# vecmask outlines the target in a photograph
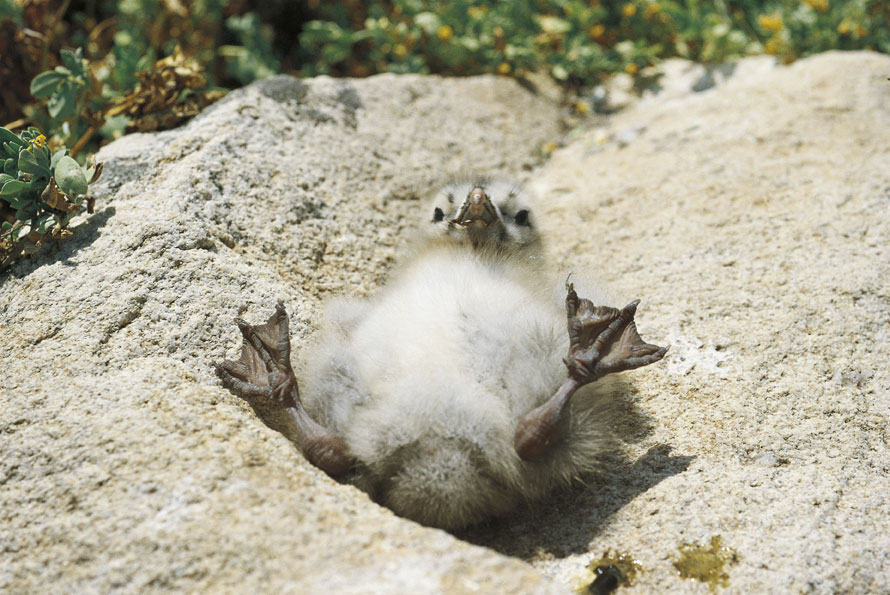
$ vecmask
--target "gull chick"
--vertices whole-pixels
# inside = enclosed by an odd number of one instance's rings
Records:
[[[445,186],[424,214],[413,251],[385,287],[370,299],[334,301],[313,344],[300,351],[300,385],[291,364],[288,317],[281,303],[265,324],[255,326],[237,320],[243,339],[241,359],[219,363],[217,371],[227,389],[251,402],[270,402],[291,420],[291,434],[308,460],[332,476],[353,483],[398,514],[427,525],[453,530],[513,511],[519,504],[538,501],[581,475],[596,470],[603,454],[615,447],[607,405],[619,385],[606,375],[655,363],[668,349],[643,342],[634,323],[637,300],[620,309],[581,299],[566,280],[564,307],[553,299],[554,276],[542,261],[541,240],[530,201],[518,187],[502,181],[470,180]]]

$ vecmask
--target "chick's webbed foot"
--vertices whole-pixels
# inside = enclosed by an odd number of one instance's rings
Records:
[[[650,364],[662,359],[669,347],[660,347],[644,342],[637,332],[634,317],[639,300],[635,301],[620,309],[604,306],[595,306],[590,300],[579,298],[572,284],[567,282],[566,310],[570,345],[568,357],[563,360],[568,370],[568,377],[553,396],[543,404],[521,418],[518,422],[513,445],[522,459],[531,460],[543,454],[558,437],[559,423],[573,394],[582,386],[595,381],[609,374],[629,370]]]
[[[312,463],[332,476],[342,475],[352,466],[353,461],[341,439],[335,434],[312,419],[305,410],[299,396],[298,385],[290,360],[289,318],[282,303],[278,303],[272,316],[262,325],[253,326],[240,319],[236,320],[243,337],[241,358],[237,361],[226,360],[216,365],[216,373],[222,379],[223,385],[236,395],[249,401],[257,398],[270,400],[285,408],[295,422],[298,443],[304,455]]]
[[[604,306],[594,306],[590,300],[579,299],[572,284],[567,283],[567,292],[566,304],[570,342],[569,356],[564,361],[568,369],[569,376],[579,382],[579,386],[592,382],[608,374],[638,368],[661,360],[668,348],[645,343],[638,334],[634,317],[639,300],[635,300],[621,309]]]

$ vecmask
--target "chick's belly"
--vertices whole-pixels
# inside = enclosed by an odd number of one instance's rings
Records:
[[[516,401],[517,407],[526,407],[541,395],[552,391],[560,371],[565,339],[564,320],[550,303],[539,300],[520,285],[500,279],[495,282],[483,276],[469,279],[465,276],[448,282],[441,280],[401,288],[391,299],[382,301],[358,328],[353,336],[355,352],[363,354],[359,371],[364,384],[371,394],[384,398],[409,393],[447,399],[479,398]]]

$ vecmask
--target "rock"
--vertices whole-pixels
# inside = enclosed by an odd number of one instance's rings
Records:
[[[533,149],[558,136],[558,108],[504,79],[445,79],[385,76],[359,81],[269,79],[237,92],[175,132],[124,137],[101,152],[107,168],[97,186],[98,211],[56,250],[19,265],[0,285],[2,404],[0,411],[0,591],[62,591],[555,592],[590,579],[589,562],[620,557],[639,566],[630,593],[701,593],[707,590],[687,567],[693,552],[720,567],[709,586],[736,592],[882,592],[890,586],[890,296],[890,144],[889,57],[862,52],[826,54],[729,78],[705,91],[637,102],[556,152],[530,181],[541,197],[540,220],[555,265],[601,280],[623,302],[642,297],[636,320],[648,341],[675,345],[663,362],[633,373],[632,423],[621,419],[626,455],[607,460],[607,471],[534,510],[459,535],[519,561],[396,518],[356,490],[328,480],[214,379],[209,363],[238,351],[232,316],[264,321],[277,297],[291,310],[295,345],[311,334],[321,301],[336,293],[368,294],[380,285],[403,243],[401,233],[419,216],[421,195],[461,165],[527,175]],[[624,130],[636,131],[623,147],[613,140]]]
[[[657,99],[661,101],[684,98],[691,93],[700,93],[723,85],[730,81],[756,81],[778,65],[777,58],[770,56],[754,56],[723,64],[706,65],[679,58],[668,59],[640,75],[643,99]]]
[[[629,593],[704,593],[705,585],[679,576],[675,564],[689,547],[706,548],[715,538],[734,554],[722,563],[730,593],[795,592],[838,593],[886,592],[890,587],[890,292],[890,56],[866,52],[831,52],[720,85],[707,92],[664,101],[641,102],[609,120],[610,137],[632,125],[645,130],[627,146],[599,142],[601,129],[554,153],[531,185],[546,199],[542,229],[555,237],[547,246],[556,261],[579,272],[590,266],[623,299],[643,298],[636,319],[642,334],[655,344],[674,344],[664,361],[634,374],[637,406],[652,420],[648,427],[626,429],[633,466],[616,466],[574,493],[554,498],[548,509],[522,521],[496,525],[469,536],[471,540],[529,560],[545,574],[571,586],[591,560],[626,553],[642,567]]]
[[[631,143],[639,137],[645,130],[645,125],[637,123],[626,127],[618,131],[615,135],[615,140],[619,147],[623,147]],[[597,141],[599,142],[599,137],[597,137]]]
[[[534,165],[537,148],[560,133],[559,107],[505,78],[442,79],[431,77],[385,75],[359,81],[274,77],[234,92],[179,130],[127,136],[99,152],[106,170],[94,190],[98,212],[75,228],[70,240],[15,267],[0,285],[0,324],[3,334],[0,422],[0,592],[197,592],[386,593],[553,592],[556,588],[528,565],[395,517],[352,487],[338,485],[305,461],[292,444],[263,425],[248,406],[220,387],[210,364],[235,353],[239,340],[233,317],[264,320],[279,297],[289,306],[295,345],[308,335],[322,299],[336,293],[366,294],[378,286],[405,239],[400,232],[421,215],[419,197],[465,167],[517,176]]]
[[[753,56],[724,64],[705,65],[679,58],[672,58],[644,69],[635,77],[622,73],[615,74],[593,89],[588,99],[595,112],[608,114],[625,109],[641,101],[645,103],[684,100],[691,94],[704,92],[723,85],[730,81],[756,81],[779,64],[773,56]]]
[[[626,73],[616,73],[608,78],[604,83],[593,88],[590,99],[595,112],[600,113],[612,113],[624,109],[639,100],[639,94],[635,88],[634,78]]]

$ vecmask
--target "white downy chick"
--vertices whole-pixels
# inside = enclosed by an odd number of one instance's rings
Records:
[[[219,368],[225,384],[240,396],[271,396],[293,411],[298,442],[308,459],[335,476],[340,474],[398,514],[428,525],[454,530],[511,511],[523,502],[533,502],[598,466],[602,455],[615,447],[609,414],[610,396],[621,384],[608,374],[661,360],[666,349],[642,343],[633,325],[634,303],[621,310],[593,306],[569,289],[566,310],[553,301],[554,276],[544,266],[533,207],[519,187],[500,181],[473,180],[450,184],[440,191],[424,218],[413,253],[385,287],[369,300],[335,300],[313,344],[301,352],[299,395],[286,355],[287,319],[281,306],[265,325],[255,327],[239,322],[246,341],[241,362],[224,362]]]

